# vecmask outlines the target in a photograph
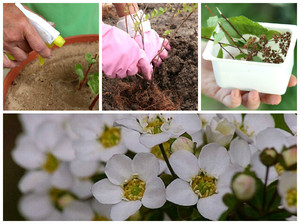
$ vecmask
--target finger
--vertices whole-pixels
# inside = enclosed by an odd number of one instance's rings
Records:
[[[19,42],[18,41],[17,46],[23,50],[24,52],[29,53],[32,51],[32,50],[27,41],[21,41],[23,42]]]
[[[162,40],[162,44],[165,48],[166,50],[170,51],[171,49],[171,47],[168,40],[167,39],[163,40],[163,38],[161,38]],[[164,41],[164,42],[163,43],[163,41]]]
[[[37,32],[34,27],[30,24],[28,27],[28,29],[25,29],[25,37],[27,41],[31,48],[45,58],[50,58],[51,56],[51,51],[46,45]]]
[[[281,101],[281,97],[280,95],[270,94],[261,94],[260,96],[261,102],[265,104],[278,105]]]
[[[256,110],[259,107],[260,103],[260,97],[258,91],[252,91],[248,93],[245,93],[242,97],[242,105],[248,109],[252,110]]]
[[[139,71],[143,76],[145,79],[146,80],[151,80],[151,78],[153,70],[151,65],[148,61],[143,58],[142,58],[138,61],[138,65]]]
[[[27,53],[20,48],[15,46],[15,47],[8,49],[7,52],[8,53],[13,56],[16,61],[19,62],[25,61],[28,57],[28,53]]]
[[[221,101],[224,105],[228,107],[233,108],[240,106],[241,102],[241,95],[239,90],[237,89],[233,89],[235,90],[232,90],[230,94],[225,96]]]
[[[9,59],[5,53],[3,53],[3,67],[6,68],[12,68],[17,67],[21,64],[19,62],[13,61]]]
[[[161,55],[159,55],[161,59],[163,59],[167,58],[168,54],[167,50],[164,49],[160,54]]]
[[[156,67],[160,67],[161,63],[162,63],[162,59],[160,57],[156,57],[153,61],[153,63],[155,66]]]
[[[296,86],[297,82],[297,78],[293,75],[291,75],[289,82],[288,87],[291,87]]]

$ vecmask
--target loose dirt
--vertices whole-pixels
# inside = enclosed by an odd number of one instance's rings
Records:
[[[137,76],[131,77],[127,77],[123,79],[109,79],[103,74],[102,83],[103,81],[103,99],[102,106],[103,110],[197,110],[198,106],[198,17],[196,11],[179,30],[176,36],[171,42],[172,49],[169,53],[169,57],[163,61],[161,67],[156,70],[152,84],[146,84]],[[152,19],[151,22],[152,29],[156,30],[161,36],[169,26],[169,20],[172,13],[166,13],[158,18]],[[171,31],[174,31],[184,18],[186,14],[176,16],[171,25]],[[116,17],[108,15],[108,18],[103,18],[103,22],[111,25],[115,25],[117,21]],[[163,7],[165,4],[148,4],[147,12],[151,12],[155,8]],[[145,3],[138,6],[143,10]]]
[[[78,77],[73,70],[76,63],[81,63],[85,72],[88,67],[85,57],[86,51],[94,55],[99,52],[99,42],[93,42],[91,43],[78,43],[67,45],[52,51],[52,59],[46,59],[44,66],[40,66],[38,60],[34,60],[24,67],[12,84],[8,91],[5,103],[5,109],[8,110],[87,110],[95,97],[87,84],[83,85],[82,89],[78,91],[79,84]],[[93,65],[89,74],[96,72],[99,72],[99,62],[98,64]],[[98,110],[100,104],[97,102],[93,110]]]

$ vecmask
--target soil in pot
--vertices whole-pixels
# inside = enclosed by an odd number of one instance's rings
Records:
[[[47,59],[42,67],[37,59],[31,62],[23,68],[12,84],[8,91],[5,102],[5,109],[8,110],[87,110],[95,97],[87,84],[83,85],[82,89],[78,91],[79,84],[78,77],[74,71],[74,66],[78,63],[82,64],[84,71],[89,67],[85,59],[86,52],[88,52],[92,55],[98,54],[99,50],[99,42],[92,42],[90,43],[76,43],[64,46],[53,50],[51,59]],[[97,61],[97,64],[93,65],[89,74],[99,71],[99,64]],[[100,104],[97,102],[93,110],[98,110]]]
[[[197,110],[198,104],[198,36],[197,23],[198,19],[196,11],[179,30],[176,36],[171,42],[172,49],[169,53],[169,57],[164,60],[160,68],[155,71],[153,82],[149,84],[144,84],[138,76],[128,77],[121,80],[107,78],[103,73],[102,83],[103,101],[102,106],[103,110],[192,110]],[[151,24],[152,28],[162,35],[169,25],[170,14],[166,13],[157,18],[151,20]],[[171,31],[174,31],[183,19],[183,16],[174,17],[173,23],[171,26]],[[113,17],[103,18],[103,21],[111,25],[116,25],[117,19]],[[149,12],[156,8],[164,5],[162,4],[147,4]]]

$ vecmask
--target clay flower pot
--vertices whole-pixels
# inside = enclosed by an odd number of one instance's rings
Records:
[[[20,66],[12,69],[10,71],[7,75],[4,80],[3,89],[3,108],[4,108],[6,96],[9,88],[12,84],[15,79],[18,75],[21,70],[30,62],[36,59],[37,59],[38,55],[36,52],[31,52],[29,55],[29,56],[26,61],[22,62]],[[99,35],[97,34],[90,34],[86,35],[82,35],[72,36],[64,38],[66,42],[65,43],[64,45],[67,45],[75,43],[86,42],[92,42],[99,41]],[[54,46],[52,49],[59,48],[56,46]]]
[[[264,27],[281,32],[282,33],[287,31],[291,33],[291,41],[286,58],[283,63],[275,64],[249,61],[237,60],[232,60],[230,56],[225,52],[223,58],[217,58],[220,47],[218,44],[214,45],[212,41],[209,41],[203,54],[203,58],[212,62],[215,77],[218,85],[223,88],[236,88],[247,91],[256,90],[263,93],[276,94],[283,95],[286,91],[291,74],[294,62],[294,49],[296,41],[296,36],[297,26],[293,25],[265,23],[259,23]],[[233,56],[240,54],[238,50],[231,47],[227,48]]]

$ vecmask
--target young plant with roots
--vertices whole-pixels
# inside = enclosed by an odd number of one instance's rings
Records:
[[[242,60],[271,63],[279,64],[284,62],[291,40],[291,32],[280,33],[274,30],[269,30],[258,23],[251,20],[243,16],[234,17],[230,18],[226,18],[220,10],[216,8],[221,17],[215,16],[208,6],[205,6],[212,16],[207,21],[208,27],[201,27],[201,38],[214,42],[214,44],[219,44],[220,49],[216,58],[223,58],[223,50],[234,60]],[[238,55],[234,55],[225,47],[230,47],[238,49],[239,53]],[[225,36],[227,43],[222,42]],[[211,38],[212,35],[214,39]]]
[[[86,53],[85,58],[88,63],[88,68],[85,73],[84,73],[82,65],[79,63],[76,64],[74,68],[75,73],[78,75],[79,79],[79,86],[78,91],[80,91],[83,85],[86,81],[88,79],[87,83],[94,95],[96,95],[94,99],[89,107],[89,110],[92,110],[96,103],[99,99],[99,73],[97,72],[94,73],[89,75],[89,72],[93,64],[94,64],[97,62],[98,56],[96,53],[94,57],[92,57],[90,53]]]

